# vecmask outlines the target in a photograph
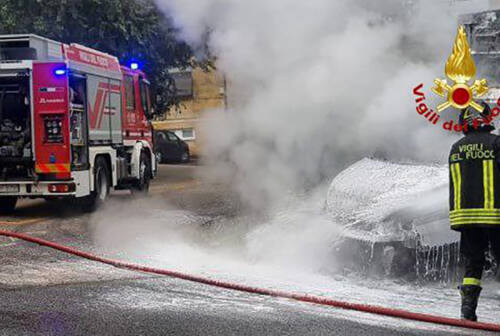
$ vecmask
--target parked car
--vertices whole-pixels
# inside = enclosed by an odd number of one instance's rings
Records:
[[[190,158],[189,146],[186,142],[180,139],[177,135],[172,132],[168,131],[155,131],[155,152],[158,163],[175,162],[189,162]]]

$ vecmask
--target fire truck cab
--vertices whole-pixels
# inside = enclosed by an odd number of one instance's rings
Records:
[[[76,44],[65,44],[34,35],[0,35],[0,212],[6,213],[14,209],[18,198],[22,197],[51,199],[58,198],[68,198],[89,210],[95,209],[106,199],[111,189],[129,189],[136,193],[144,193],[148,191],[150,179],[156,175],[156,161],[154,157],[150,119],[152,112],[148,80],[142,71],[121,66],[116,57]]]

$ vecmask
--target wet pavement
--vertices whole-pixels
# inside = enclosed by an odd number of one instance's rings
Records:
[[[428,335],[471,335],[470,331],[353,312],[221,289],[184,281],[123,270],[82,259],[18,240],[0,237],[0,335]],[[143,200],[131,200],[129,195],[123,192],[114,194],[107,208],[93,215],[77,213],[57,202],[30,200],[20,202],[18,210],[14,216],[0,218],[0,229],[18,231],[85,250],[125,260],[140,261],[145,255],[148,263],[157,258],[146,249],[137,251],[134,247],[141,246],[141,232],[147,229],[159,234],[170,234],[164,244],[174,244],[178,237],[190,245],[200,245],[206,248],[200,252],[210,257],[210,251],[224,245],[224,241],[215,239],[207,243],[207,238],[217,234],[204,232],[203,226],[210,227],[215,217],[237,218],[241,213],[241,205],[227,186],[207,182],[199,178],[202,167],[191,165],[162,165],[158,176],[151,188],[151,197]],[[162,232],[164,210],[176,215],[169,217],[172,226]],[[192,262],[198,260],[207,267],[203,257],[194,255]],[[130,218],[128,211],[133,211],[136,219]],[[236,232],[224,236],[238,236]],[[178,231],[179,237],[171,236]]]

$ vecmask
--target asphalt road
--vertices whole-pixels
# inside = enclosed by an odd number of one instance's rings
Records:
[[[285,300],[272,299],[215,289],[204,286],[168,279],[128,279],[121,280],[80,283],[61,286],[31,287],[2,292],[2,304],[0,322],[3,328],[0,334],[7,335],[195,335],[452,335],[452,332],[438,332],[420,327],[415,328],[395,320],[381,323],[364,314],[346,314],[333,309],[320,308],[311,305],[290,303]]]
[[[0,335],[377,335],[471,335],[470,331],[457,328],[439,327],[431,324],[411,322],[362,313],[353,312],[221,289],[179,280],[126,271],[80,259],[31,244],[0,237]],[[206,183],[198,177],[201,167],[173,165],[161,167],[159,176],[152,188],[152,199],[147,201],[174,209],[185,209],[203,215],[236,215],[241,207],[225,186]],[[0,218],[0,228],[19,231],[88,250],[95,249],[89,224],[90,215],[78,214],[60,204],[41,201],[22,201],[15,216]],[[116,200],[127,199],[128,195],[122,193],[112,196]]]

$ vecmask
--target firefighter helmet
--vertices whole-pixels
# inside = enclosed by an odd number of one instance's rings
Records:
[[[495,129],[492,122],[491,109],[486,102],[482,102],[481,105],[484,109],[483,112],[479,112],[471,106],[463,110],[460,114],[459,121],[462,126],[464,133],[473,130],[482,130],[491,131]]]

